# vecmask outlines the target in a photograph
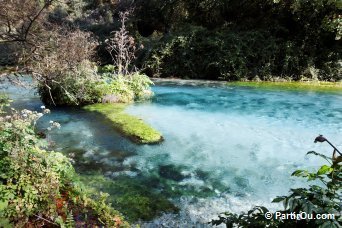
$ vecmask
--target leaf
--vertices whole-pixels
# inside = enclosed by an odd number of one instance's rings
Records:
[[[323,175],[329,173],[331,173],[333,170],[334,169],[329,166],[325,165],[324,165],[317,171],[317,175]]]
[[[298,170],[294,171],[291,175],[292,176],[298,176],[296,177],[302,176],[304,172],[307,172],[304,170]]]
[[[12,225],[9,220],[5,218],[1,218],[0,216],[0,227],[7,228],[9,228],[13,227],[13,223]]]
[[[304,212],[306,212],[308,214],[312,214],[313,210],[315,206],[309,201],[302,203],[303,204],[303,208]]]
[[[282,197],[277,197],[272,200],[272,203],[278,203],[284,201],[286,197],[284,196],[280,196]]]
[[[0,211],[3,211],[8,205],[8,201],[0,201]]]

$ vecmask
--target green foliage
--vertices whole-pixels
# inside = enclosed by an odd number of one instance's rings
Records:
[[[293,80],[298,80],[305,77],[315,79],[337,81],[341,80],[341,47],[338,42],[341,36],[341,4],[336,0],[326,1],[318,0],[312,1],[302,0],[280,1],[246,1],[226,0],[208,1],[204,0],[196,1],[166,1],[151,0],[147,1],[137,1],[138,8],[137,15],[138,25],[137,29],[142,36],[149,36],[148,41],[143,44],[147,47],[140,57],[140,63],[147,67],[149,75],[168,77],[218,79],[231,80],[252,79],[257,76],[263,80],[271,80],[275,78],[289,78]],[[164,33],[158,44],[148,45],[156,32]],[[313,76],[311,69],[317,71]],[[182,10],[178,10],[178,6],[182,6]]]
[[[290,77],[296,81],[304,77],[315,79],[317,77],[322,80],[332,79],[339,80],[339,67],[332,64],[327,67],[322,62],[316,61],[315,57],[308,54],[306,50],[301,49],[300,44],[293,41],[287,41],[282,38],[278,38],[266,30],[255,30],[241,31],[228,28],[222,28],[215,30],[209,30],[203,27],[185,26],[184,28],[162,39],[149,51],[141,54],[146,56],[142,61],[146,67],[153,75],[163,77],[174,76],[184,78],[220,79],[229,80],[254,79],[255,77],[265,80],[270,80],[275,77],[282,78],[286,78]],[[313,65],[321,66],[318,75],[314,75],[307,70]],[[326,61],[335,62],[339,57],[332,55],[330,60]]]
[[[215,225],[224,224],[228,227],[337,227],[341,227],[342,223],[342,218],[340,213],[342,209],[341,201],[342,185],[342,169],[340,164],[336,162],[330,163],[331,159],[324,155],[316,152],[310,152],[307,154],[312,154],[320,156],[329,161],[330,164],[321,166],[316,172],[311,172],[304,170],[296,170],[291,176],[301,177],[305,178],[309,181],[314,181],[314,184],[309,186],[308,188],[301,188],[291,189],[289,195],[276,197],[272,202],[274,203],[278,203],[282,202],[284,209],[274,212],[272,217],[268,219],[265,218],[265,214],[269,212],[267,208],[259,206],[255,207],[246,213],[245,212],[239,215],[232,213],[224,213],[216,220],[212,220],[211,224]],[[325,220],[323,219],[286,219],[276,218],[275,213],[286,214],[294,213],[300,215],[301,211],[314,216],[318,214],[332,214],[336,217],[333,219],[329,218]]]
[[[9,107],[11,101],[7,95],[5,94],[0,93],[0,114],[4,112],[5,111],[3,111],[5,107]]]
[[[42,149],[45,143],[35,135],[35,125],[37,121],[44,114],[27,110],[19,112],[12,109],[12,114],[0,118],[0,209],[1,225],[12,224],[19,226],[29,225],[38,226],[48,223],[51,225],[59,225],[62,227],[69,227],[78,222],[87,222],[87,224],[96,226],[103,225],[114,227],[124,226],[128,225],[123,220],[119,213],[108,206],[105,194],[99,196],[95,192],[90,190],[80,182],[68,158],[60,153],[49,151]],[[52,126],[59,127],[57,123],[53,122]],[[43,109],[44,113],[48,113],[48,109]]]
[[[98,67],[98,73],[102,74],[105,73],[113,73],[115,70],[115,66],[110,64],[109,64],[102,66]]]
[[[145,144],[152,144],[157,143],[163,140],[162,136],[159,132],[148,125],[141,120],[134,116],[129,115],[124,112],[126,104],[95,104],[93,105],[89,105],[84,107],[85,110],[96,112],[103,114],[105,117],[109,119],[113,126],[125,135],[135,142]]]
[[[139,101],[148,99],[153,96],[150,86],[154,83],[146,75],[136,72],[131,74],[125,75],[117,75],[113,76],[113,74],[109,73],[104,73],[103,75],[104,79],[104,83],[98,86],[98,91],[101,91],[102,103],[129,103],[135,101]]]
[[[153,83],[149,78],[149,77],[144,74],[138,73],[140,72],[136,72],[129,75],[128,76],[128,82],[129,86],[133,92],[134,94],[134,99],[138,101],[141,100],[149,99],[152,95],[153,97],[153,92],[151,91],[150,86],[154,84]]]
[[[251,79],[257,76],[263,80],[269,80],[275,77],[288,78],[296,80],[306,77],[322,80],[333,81],[341,81],[341,49],[340,40],[342,35],[341,4],[339,0],[257,0],[253,1],[225,0],[169,0],[105,1],[92,1],[79,0],[75,1],[62,1],[54,2],[51,7],[47,8],[48,22],[54,25],[69,25],[80,28],[85,31],[92,31],[100,40],[101,45],[96,44],[96,48],[102,64],[118,60],[118,55],[114,58],[107,53],[104,41],[111,37],[110,32],[120,27],[119,13],[134,8],[134,15],[127,20],[127,31],[135,35],[135,40],[144,37],[149,41],[143,43],[146,49],[140,52],[139,61],[128,65],[130,70],[136,67],[147,66],[146,72],[152,75],[166,77],[175,76],[183,78],[197,78],[230,80]],[[28,18],[33,18],[29,12],[18,14],[14,12],[5,12],[7,8],[3,6],[4,12],[4,21],[12,22],[8,26],[4,25],[5,38],[13,36],[14,28],[21,24],[17,21],[29,21]],[[55,53],[56,49],[42,43],[54,43],[46,36],[51,26],[44,30],[36,29],[31,33],[40,39],[29,41],[30,44],[40,43],[33,50],[37,51],[41,48],[49,53]],[[14,52],[5,47],[5,58],[19,52],[20,45],[14,45]],[[154,34],[161,34],[161,39],[157,44],[153,38]],[[132,49],[138,48],[138,44],[130,41]],[[48,57],[48,61],[56,60],[60,63],[62,58],[52,58]],[[311,75],[309,69],[315,69],[317,76]],[[77,55],[73,55],[68,61],[77,59]],[[78,43],[74,43],[66,48],[75,47]],[[15,29],[17,33],[26,29]],[[3,1],[8,5],[13,1]],[[134,39],[121,39],[125,42]],[[84,42],[80,47],[87,47]],[[40,24],[35,23],[34,29]],[[27,11],[34,11],[29,7]],[[71,54],[67,51],[65,56]],[[41,56],[40,52],[35,58]],[[80,49],[75,53],[81,53]],[[47,76],[38,71],[43,76]],[[49,64],[40,64],[44,66]]]

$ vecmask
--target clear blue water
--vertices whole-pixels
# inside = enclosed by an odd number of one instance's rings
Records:
[[[326,144],[314,144],[313,140],[319,134],[323,134],[338,147],[342,149],[342,94],[323,93],[300,91],[276,91],[239,87],[230,87],[213,84],[197,86],[175,83],[161,83],[154,87],[155,96],[152,101],[133,105],[128,108],[127,112],[140,117],[164,134],[165,140],[162,144],[138,146],[123,138],[98,116],[77,109],[63,108],[55,109],[39,123],[41,129],[46,128],[49,120],[59,121],[63,127],[59,130],[54,130],[47,136],[53,149],[76,154],[76,164],[80,172],[90,170],[101,170],[105,175],[114,179],[121,175],[130,178],[145,178],[151,176],[162,176],[167,179],[172,179],[168,187],[173,191],[183,190],[185,195],[168,193],[171,200],[181,208],[179,215],[164,215],[151,222],[141,224],[146,227],[161,223],[173,226],[183,226],[208,222],[219,213],[228,210],[237,212],[248,209],[255,205],[263,204],[275,208],[279,206],[270,204],[273,197],[287,193],[289,188],[307,184],[301,180],[290,178],[290,173],[299,168],[314,169],[325,162],[318,158],[305,156],[306,152],[313,150],[330,156],[332,149]],[[38,110],[41,104],[32,91],[14,89],[8,90],[16,100],[13,106]],[[161,167],[177,167],[178,176],[170,177],[160,172]],[[162,184],[158,184],[154,187],[162,193],[166,187]],[[211,192],[207,195],[191,194],[192,191],[198,193]]]

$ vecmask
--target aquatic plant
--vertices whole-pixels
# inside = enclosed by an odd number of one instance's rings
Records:
[[[131,221],[144,220],[150,220],[164,213],[176,213],[179,209],[172,203],[161,193],[155,191],[143,181],[135,178],[119,177],[112,179],[107,178],[102,175],[94,173],[96,174],[81,175],[82,180],[94,188],[101,191],[109,193],[109,199],[111,203]]]
[[[124,110],[126,106],[125,104],[94,104],[83,107],[86,110],[101,113],[112,123],[114,127],[125,135],[133,141],[138,143],[149,144],[157,143],[162,141],[163,139],[162,135],[156,130],[151,127],[138,118],[125,113]]]
[[[239,86],[255,88],[261,89],[272,90],[289,90],[308,91],[329,92],[342,92],[342,83],[340,82],[322,82],[318,81],[300,82],[295,82],[291,81],[287,82],[266,82],[246,81],[240,82],[230,82],[226,84],[229,86]]]

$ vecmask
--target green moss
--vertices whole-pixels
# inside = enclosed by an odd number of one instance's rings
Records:
[[[259,82],[247,81],[249,82],[231,82],[227,83],[227,85],[232,86],[242,86],[258,88],[264,89],[279,90],[292,90],[307,91],[328,92],[342,92],[342,82],[323,82],[321,81],[305,82]]]
[[[140,119],[134,116],[125,113],[124,110],[127,105],[125,104],[94,104],[83,107],[86,110],[100,113],[105,116],[112,122],[114,127],[128,137],[133,141],[137,143],[148,144],[152,144],[160,142],[164,139],[163,138],[160,133],[145,123]]]
[[[93,174],[91,175],[82,176],[82,180],[88,185],[93,187],[100,191],[106,192],[110,194],[109,198],[114,207],[115,207],[123,213],[128,219],[132,221],[136,221],[140,219],[145,220],[150,220],[164,213],[176,213],[179,209],[175,206],[164,196],[160,193],[154,191],[150,188],[140,181],[133,178],[121,177],[114,180],[106,178],[102,175],[98,174]]]

